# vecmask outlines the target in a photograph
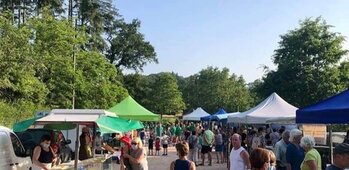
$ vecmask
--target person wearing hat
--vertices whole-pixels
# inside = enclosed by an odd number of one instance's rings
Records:
[[[128,136],[124,136],[120,138],[120,147],[121,151],[120,160],[120,170],[129,170],[131,169],[131,165],[129,159],[124,157],[125,152],[127,154],[131,153],[130,152],[131,144],[131,140]]]
[[[92,157],[92,140],[88,127],[83,127],[82,130],[82,134],[80,136],[80,141],[79,156],[79,160],[84,160],[88,159]]]
[[[327,170],[343,170],[347,168],[349,168],[349,144],[345,143],[343,143],[336,146],[333,151],[334,156],[333,159],[333,164],[332,164],[325,169]]]

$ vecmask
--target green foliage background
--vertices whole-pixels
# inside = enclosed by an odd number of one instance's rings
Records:
[[[157,63],[155,48],[147,41],[139,30],[141,26],[141,21],[135,19],[129,23],[125,22],[110,0],[89,1],[85,0],[70,0],[38,1],[0,1],[0,124],[11,127],[14,122],[33,117],[35,110],[47,110],[55,108],[73,108],[73,99],[75,108],[106,109],[119,102],[128,95],[132,95],[139,103],[155,113],[171,115],[190,112],[197,107],[202,107],[210,113],[216,112],[219,108],[223,108],[228,112],[245,111],[275,92],[291,104],[300,107],[314,103],[348,88],[349,84],[349,74],[348,49],[343,48],[345,37],[338,33],[331,30],[333,26],[327,24],[323,18],[307,18],[299,22],[299,26],[280,36],[279,46],[274,52],[272,59],[276,66],[275,70],[265,69],[265,76],[247,85],[243,77],[230,72],[228,68],[206,67],[197,73],[187,77],[183,77],[175,73],[164,72],[145,76],[140,73],[145,65],[152,62]],[[133,70],[135,74],[124,74],[126,70]],[[337,129],[344,129],[338,125]]]

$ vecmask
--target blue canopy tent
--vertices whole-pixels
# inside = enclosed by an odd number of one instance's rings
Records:
[[[307,123],[320,124],[342,124],[349,123],[349,89],[346,90],[338,94],[328,98],[315,104],[307,106],[297,110],[296,113],[296,123],[300,123],[303,124]],[[331,125],[329,129],[330,143],[330,150],[331,158],[333,158],[332,155],[332,129]],[[333,162],[333,159],[330,160]]]
[[[349,123],[349,89],[347,89],[347,90],[340,93],[324,100],[312,105],[301,108],[296,111],[296,123],[306,123],[329,124],[342,124]]]
[[[228,116],[233,115],[237,115],[241,113],[242,112],[235,112],[233,113],[228,113],[216,115],[212,115],[212,116],[211,120],[222,121],[220,122],[226,123],[227,121]]]
[[[225,114],[227,114],[225,110],[221,108],[217,111],[217,112],[211,115],[203,117],[201,117],[201,121],[218,121],[215,116]]]

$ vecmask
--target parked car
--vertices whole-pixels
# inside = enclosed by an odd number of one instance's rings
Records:
[[[1,126],[0,127],[0,165],[1,169],[8,170],[16,169],[17,170],[27,170],[31,169],[32,163],[30,156],[26,153],[24,148],[21,142],[13,131],[5,127]]]
[[[34,149],[40,142],[41,138],[43,135],[47,135],[51,136],[51,146],[54,152],[57,153],[60,159],[60,163],[69,162],[72,158],[72,149],[68,145],[72,142],[68,139],[67,141],[61,131],[50,130],[46,129],[29,129],[23,132],[18,132],[16,133],[19,138],[22,142],[27,154],[32,155]]]

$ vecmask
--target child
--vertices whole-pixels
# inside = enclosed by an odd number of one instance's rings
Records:
[[[161,138],[157,137],[155,143],[156,150],[156,154],[154,154],[159,156],[160,146],[160,139]]]
[[[153,143],[154,143],[153,139],[153,135],[150,135],[149,139],[148,140],[148,148],[149,152],[148,155],[152,155],[153,157]]]
[[[164,150],[163,151],[163,156],[167,155],[167,151],[168,145],[169,136],[168,136],[164,133],[163,137],[162,138],[162,145]]]

